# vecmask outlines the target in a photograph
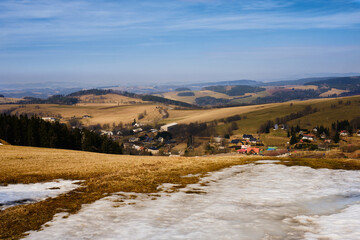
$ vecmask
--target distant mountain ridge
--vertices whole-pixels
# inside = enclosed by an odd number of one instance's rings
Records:
[[[325,86],[331,88],[335,88],[345,90],[349,90],[351,91],[356,89],[360,89],[360,76],[355,76],[351,77],[339,77],[322,80],[309,82],[303,85],[315,85],[321,87],[321,86]]]
[[[169,84],[165,85],[161,84],[153,86],[135,86],[131,87],[107,86],[99,86],[94,88],[101,89],[106,89],[119,90],[125,92],[130,92],[138,94],[151,94],[167,92],[176,90],[178,88],[184,87],[189,88],[192,90],[200,90],[205,87],[214,86],[232,86],[243,85],[257,87],[293,85],[317,85],[317,82],[321,81],[325,81],[333,79],[339,79],[340,82],[333,88],[344,89],[340,87],[341,81],[345,81],[345,79],[349,79],[353,80],[359,77],[338,77],[330,76],[328,77],[320,77],[304,78],[293,80],[277,81],[267,82],[244,79],[240,80],[231,80],[212,82],[189,83],[179,84]],[[68,87],[68,83],[64,82],[64,86],[62,88],[60,82],[56,83],[51,83],[51,87],[47,86],[50,84],[44,84],[42,88],[29,88],[32,84],[16,85],[12,85],[13,89],[7,89],[11,84],[5,85],[0,83],[0,94],[2,94],[6,97],[10,97],[21,98],[26,96],[31,97],[42,98],[44,99],[50,96],[60,94],[65,95],[84,89],[93,89],[94,87],[85,87],[79,88],[75,86],[73,87]],[[335,86],[333,81],[331,86]],[[34,84],[34,86],[38,86],[38,84]],[[325,85],[325,82],[320,83]],[[331,80],[336,82],[338,80]]]

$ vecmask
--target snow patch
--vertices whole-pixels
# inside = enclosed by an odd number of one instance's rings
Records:
[[[279,160],[259,160],[254,163],[261,163],[265,164],[278,163],[282,161]]]
[[[38,183],[28,184],[10,184],[6,186],[0,186],[0,210],[4,210],[4,209],[15,205],[32,203],[43,200],[49,197],[55,197],[59,195],[73,190],[79,187],[78,182],[80,181],[68,180],[63,180],[59,179],[51,182]]]
[[[83,207],[79,213],[65,218],[62,214],[57,214],[53,220],[46,224],[50,226],[38,232],[33,231],[29,232],[28,239],[305,239],[317,239],[324,236],[330,239],[341,239],[336,236],[343,236],[342,239],[359,239],[360,229],[354,226],[359,226],[360,218],[360,171],[331,170],[327,169],[315,169],[299,166],[288,167],[277,164],[250,164],[232,167],[213,173],[201,179],[200,184],[193,184],[174,192],[162,192],[154,194],[119,193],[109,196]],[[166,191],[175,186],[171,184],[164,184],[161,188]]]

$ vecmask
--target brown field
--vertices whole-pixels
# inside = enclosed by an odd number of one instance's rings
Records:
[[[233,99],[237,103],[249,103],[254,100],[258,97],[263,97],[268,95],[269,94],[265,91],[260,92],[256,93],[247,93],[243,95],[239,96],[229,96],[225,94],[212,91],[208,90],[202,90],[200,91],[191,91],[196,95],[194,96],[180,96],[176,95],[180,92],[173,91],[175,92],[169,92],[161,94],[155,94],[158,96],[164,97],[170,99],[185,102],[192,104],[196,104],[196,103],[195,99],[201,97],[208,96],[216,98]],[[245,96],[252,96],[247,98],[235,99],[238,97],[243,97]]]
[[[128,97],[116,94],[96,95],[90,94],[92,95],[84,95],[79,97],[80,103],[97,103],[101,104],[106,103],[114,103],[118,105],[127,105],[137,103],[143,103],[143,101],[139,99],[133,98]]]
[[[181,176],[198,173],[202,174],[234,165],[243,164],[260,159],[273,159],[269,157],[246,157],[238,155],[226,156],[191,157],[162,157],[140,156],[110,155],[77,151],[10,146],[0,146],[0,183],[4,184],[17,183],[32,183],[57,179],[85,180],[83,187],[58,197],[32,204],[11,207],[0,212],[0,239],[16,239],[21,237],[25,231],[40,229],[42,225],[51,220],[56,213],[63,212],[75,213],[85,204],[91,203],[108,195],[119,191],[130,192],[155,193],[159,185],[163,183],[170,183],[181,184],[179,188],[191,183],[196,183],[199,179],[198,177],[182,178]],[[287,162],[281,162],[281,164],[292,165],[304,165],[317,168],[321,167],[349,169],[360,169],[360,164],[359,160],[343,159],[298,159],[286,158]]]
[[[6,98],[6,97],[4,98],[0,97],[0,102],[1,104],[8,103],[14,103],[18,102],[22,100],[21,98]]]
[[[92,117],[90,118],[80,120],[86,126],[97,124],[110,124],[114,123],[118,124],[121,122],[126,123],[130,123],[135,119],[137,119],[139,114],[146,111],[147,115],[141,122],[151,122],[161,119],[161,115],[156,107],[159,105],[153,104],[143,104],[121,105],[110,103],[81,103],[77,105],[66,105],[44,104],[36,104],[18,105],[14,104],[10,105],[0,105],[0,110],[12,108],[18,108],[11,113],[16,113],[20,114],[25,113],[30,113],[42,116],[49,116],[49,117],[61,115],[63,122],[68,120],[72,117],[81,118],[85,115],[89,115]]]
[[[331,95],[335,95],[333,94],[339,95],[346,92],[350,92],[347,90],[342,90],[334,88],[332,88],[332,89],[328,91],[321,94],[320,96],[323,97],[327,97]]]
[[[194,91],[192,92],[196,95],[194,96],[180,96],[176,95],[180,92],[173,91],[175,92],[169,92],[161,94],[156,94],[156,95],[164,97],[170,99],[185,102],[192,104],[195,104],[195,99],[201,97],[208,96],[218,98],[232,99],[234,97],[231,97],[225,94],[219,93],[213,91],[207,90],[203,90],[199,91]]]
[[[249,106],[234,107],[224,108],[219,108],[200,110],[169,110],[170,117],[164,121],[168,122],[186,123],[197,122],[206,122],[235,115],[238,114],[243,114],[259,110],[274,107],[280,105],[277,103],[272,104],[268,104]]]
[[[312,85],[288,85],[284,86],[285,88],[290,89],[304,90],[308,90],[312,89],[313,90],[317,90],[318,88],[318,86]]]
[[[256,105],[235,107],[221,108],[217,108],[201,110],[169,110],[170,117],[164,120],[165,123],[172,122],[182,123],[201,122],[206,122],[227,117],[232,116],[239,114],[243,115],[243,114],[247,115],[248,113],[267,112],[274,117],[279,117],[275,114],[286,115],[290,113],[291,108],[288,108],[289,104],[292,103],[298,106],[312,105],[314,104],[326,102],[334,99],[315,99],[303,101],[294,101],[282,103],[276,103]],[[268,118],[263,118],[261,119],[256,119],[256,121],[261,120],[262,122],[270,119]],[[274,111],[271,110],[274,108]]]

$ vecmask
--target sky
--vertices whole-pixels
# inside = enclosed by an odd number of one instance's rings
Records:
[[[265,80],[280,80],[337,73],[360,73],[360,0],[221,0],[134,0],[128,1],[116,0],[0,0],[0,83],[63,82],[77,82],[99,84],[145,84],[237,80],[242,79]]]

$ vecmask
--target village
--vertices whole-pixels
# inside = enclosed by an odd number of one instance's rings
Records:
[[[263,143],[261,134],[249,134],[245,133],[240,135],[203,137],[195,136],[191,136],[185,140],[179,136],[179,131],[174,130],[182,126],[176,123],[171,123],[160,126],[156,128],[134,121],[130,131],[126,131],[117,130],[113,131],[107,130],[100,130],[101,135],[105,135],[121,143],[126,153],[137,155],[154,155],[177,156],[188,156],[218,154],[243,154],[248,155],[281,156],[287,156],[295,151],[326,151],[339,148],[340,141],[347,143],[349,137],[356,137],[359,141],[360,133],[360,129],[353,133],[345,129],[337,131],[335,135],[330,135],[329,130],[321,126],[312,128],[311,130],[294,127],[290,128],[284,124],[275,124],[271,130],[273,132],[281,131],[288,134],[284,144],[277,144],[270,142]]]

